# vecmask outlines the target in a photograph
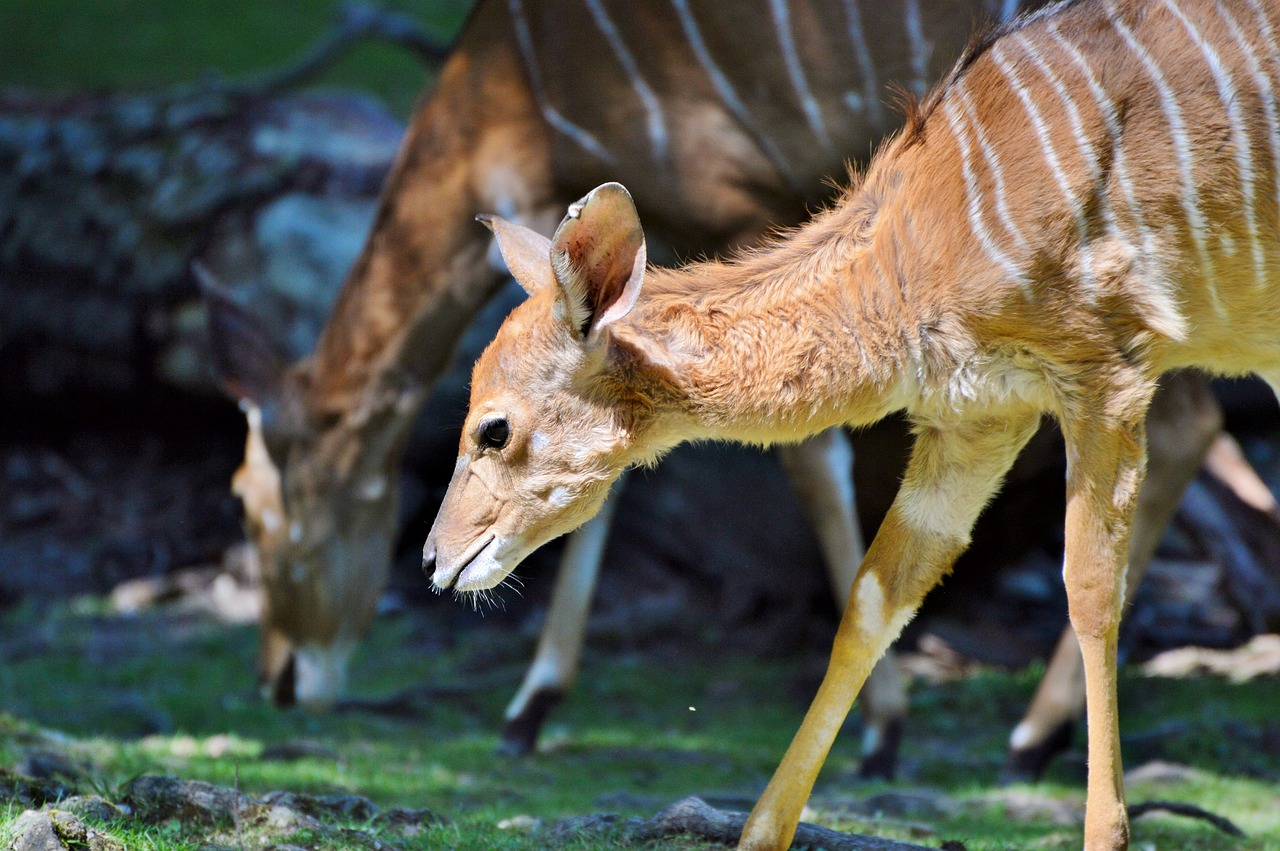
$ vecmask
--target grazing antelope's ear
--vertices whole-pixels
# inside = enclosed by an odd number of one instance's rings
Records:
[[[555,282],[550,263],[550,240],[524,226],[487,214],[481,214],[475,218],[493,232],[500,252],[511,274],[524,290],[530,295]]]
[[[278,399],[286,365],[286,359],[261,323],[230,296],[204,264],[197,261],[192,264],[192,270],[200,286],[206,313],[206,327],[213,372],[225,391],[235,399],[249,402],[261,408],[269,407]]]
[[[576,331],[589,341],[597,337],[602,330],[628,313],[639,295],[645,271],[646,251],[644,236],[630,193],[619,183],[608,183],[598,187],[571,207],[551,240],[551,260],[556,279],[563,292],[567,317]]]

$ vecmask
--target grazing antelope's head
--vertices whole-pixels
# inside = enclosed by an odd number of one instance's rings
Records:
[[[397,479],[388,448],[402,438],[408,417],[397,416],[398,401],[368,394],[375,401],[343,414],[329,414],[313,404],[308,360],[289,366],[262,325],[222,292],[206,271],[196,268],[203,282],[215,373],[247,414],[248,428],[245,457],[231,485],[244,506],[246,532],[258,559],[263,587],[259,679],[264,692],[278,704],[299,703],[312,710],[327,709],[343,692],[350,653],[372,620],[389,569],[397,512]]]
[[[645,274],[645,240],[631,197],[621,185],[606,183],[572,206],[551,240],[518,225],[495,218],[485,218],[514,277],[531,297],[509,316],[474,368],[468,414],[452,481],[424,548],[424,571],[432,571],[435,588],[479,591],[499,585],[532,550],[588,520],[601,506],[613,481],[636,457],[637,439],[655,424],[654,400],[650,394],[636,392],[633,372],[640,366],[637,352],[613,334],[614,325],[634,306]]]

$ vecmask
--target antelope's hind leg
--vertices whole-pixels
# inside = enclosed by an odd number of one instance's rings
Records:
[[[918,608],[926,593],[939,581],[968,542],[973,523],[1038,424],[1039,414],[1019,411],[1002,418],[927,425],[919,428],[905,480],[866,556],[844,612],[825,677],[800,728],[744,828],[739,847],[753,851],[779,851],[790,846],[802,810],[837,733],[874,664]]]
[[[1200,468],[1210,447],[1222,429],[1222,414],[1204,374],[1189,371],[1166,374],[1147,414],[1148,469],[1139,493],[1129,549],[1125,609],[1132,598],[1187,487]],[[1008,756],[1001,774],[1001,782],[1037,781],[1054,757],[1069,748],[1073,731],[1085,708],[1085,684],[1081,651],[1073,629],[1067,625],[1025,716],[1012,733]]]
[[[1081,647],[1085,678],[1089,768],[1084,841],[1085,851],[1122,851],[1128,847],[1129,832],[1124,796],[1118,720],[1117,648],[1124,589],[1127,550],[1145,464],[1143,415],[1131,392],[1123,402],[1120,395],[1087,400],[1079,409],[1089,412],[1062,419],[1068,455],[1068,470],[1064,573],[1071,623]]]

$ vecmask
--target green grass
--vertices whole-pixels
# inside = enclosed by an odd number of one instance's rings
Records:
[[[213,2],[176,2],[172,0],[5,0],[0,3],[0,86],[15,86],[57,92],[111,88],[147,89],[194,79],[213,70],[232,77],[266,71],[292,58],[312,44],[333,21],[339,0],[217,0]],[[401,50],[382,44],[363,44],[315,82],[319,85],[339,85],[370,90],[404,116],[427,80],[422,63]],[[408,13],[446,44],[458,29],[471,3],[464,0],[393,0],[380,5]]]
[[[803,713],[803,700],[792,693],[797,669],[783,662],[734,658],[725,646],[668,647],[645,653],[591,652],[579,687],[554,718],[543,753],[515,762],[494,755],[502,708],[519,679],[528,643],[492,626],[462,632],[448,652],[435,649],[440,634],[418,613],[381,620],[355,662],[354,692],[382,696],[419,683],[475,685],[427,704],[410,720],[355,713],[323,717],[274,711],[256,699],[251,680],[253,630],[229,629],[193,616],[152,615],[123,622],[72,607],[11,610],[0,628],[0,734],[0,766],[13,766],[28,743],[50,728],[68,736],[58,747],[94,765],[93,786],[109,798],[140,773],[171,773],[261,793],[275,789],[319,793],[346,791],[368,796],[382,807],[428,808],[453,820],[410,841],[393,840],[407,848],[541,848],[540,837],[497,827],[499,821],[522,815],[544,820],[607,810],[645,816],[688,794],[709,794],[750,801],[762,788]],[[926,823],[933,832],[915,841],[963,840],[969,850],[1079,848],[1080,828],[1043,818],[1011,819],[993,793],[1004,737],[1034,682],[1035,671],[985,674],[942,686],[917,685],[904,761],[909,779],[898,784],[858,785],[856,729],[839,739],[816,790],[812,819],[842,829],[914,838],[909,823],[843,816],[841,803],[889,789],[928,787],[959,804],[954,812],[905,819]],[[1134,824],[1135,848],[1280,849],[1280,757],[1249,737],[1274,719],[1280,684],[1273,680],[1231,686],[1219,680],[1159,681],[1128,671],[1121,686],[1125,734],[1169,728],[1154,754],[1150,740],[1128,755],[1130,766],[1152,756],[1193,765],[1197,772],[1182,780],[1133,787],[1130,800],[1157,798],[1192,802],[1232,818],[1251,835],[1233,840],[1199,823],[1165,816],[1149,816]],[[132,847],[174,851],[192,846],[199,834],[174,824],[144,829],[124,822],[109,828]],[[1083,778],[1079,756],[1054,768],[1047,784],[1021,792],[1080,803]],[[318,742],[336,751],[338,759],[311,758],[289,763],[260,760],[264,747],[301,738]],[[165,713],[176,729],[163,735],[137,736],[139,704]],[[0,810],[0,838],[16,812]],[[595,837],[578,848],[611,847]]]

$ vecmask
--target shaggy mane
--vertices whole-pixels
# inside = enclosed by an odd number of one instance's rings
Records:
[[[981,57],[987,53],[998,40],[1035,22],[1057,14],[1089,0],[1060,0],[1032,12],[1024,12],[1003,23],[993,22],[978,30],[970,39],[961,56],[948,74],[922,99],[896,85],[893,89],[894,103],[904,112],[905,126],[902,135],[902,143],[906,148],[922,141],[926,122],[936,110],[945,96]]]

